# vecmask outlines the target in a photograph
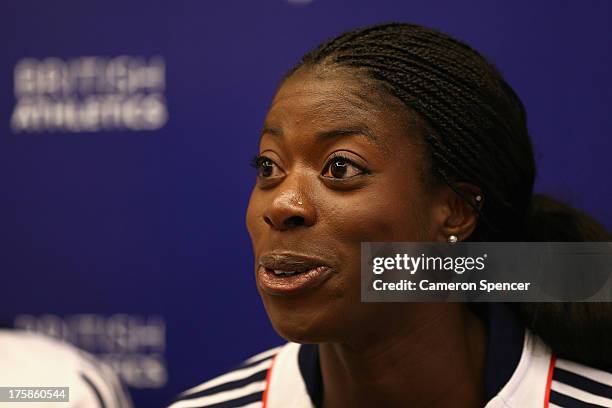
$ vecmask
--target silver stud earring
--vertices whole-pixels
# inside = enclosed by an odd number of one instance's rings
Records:
[[[482,197],[481,195],[477,195],[475,198],[476,201],[478,202],[482,201]]]
[[[449,244],[454,244],[458,241],[458,237],[455,235],[450,235],[447,240]]]

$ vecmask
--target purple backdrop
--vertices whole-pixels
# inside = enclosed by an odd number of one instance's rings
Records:
[[[330,36],[361,25],[394,20],[414,22],[438,28],[470,43],[496,63],[526,104],[539,167],[537,190],[552,193],[588,211],[612,228],[612,190],[609,183],[612,119],[609,102],[612,95],[612,5],[609,1],[551,2],[457,1],[324,0],[123,2],[114,0],[48,2],[13,0],[0,4],[0,228],[0,268],[3,278],[0,319],[5,325],[37,330],[67,339],[94,352],[117,368],[132,390],[137,406],[160,407],[178,392],[228,368],[249,355],[281,342],[269,325],[254,286],[251,249],[243,218],[255,172],[247,164],[256,151],[259,129],[278,79],[303,53]]]

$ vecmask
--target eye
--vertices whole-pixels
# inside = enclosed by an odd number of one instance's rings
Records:
[[[251,162],[251,166],[258,170],[258,176],[264,178],[277,177],[279,172],[281,172],[279,168],[273,160],[265,156],[261,155],[256,155]]]
[[[334,179],[346,179],[368,173],[367,169],[354,163],[353,161],[344,156],[336,155],[329,160],[323,171],[322,176]]]

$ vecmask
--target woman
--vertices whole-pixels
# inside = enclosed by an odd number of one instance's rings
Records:
[[[531,236],[535,166],[522,103],[496,70],[472,48],[441,33],[411,24],[384,24],[345,33],[310,52],[283,80],[268,111],[260,141],[260,152],[254,161],[259,173],[247,210],[246,222],[253,244],[257,285],[272,325],[290,343],[253,357],[238,369],[186,391],[172,407],[399,407],[534,407],[591,403],[595,406],[612,406],[612,374],[558,358],[543,341],[522,326],[513,312],[496,304],[481,310],[456,303],[360,303],[360,243],[383,241],[527,241]]]

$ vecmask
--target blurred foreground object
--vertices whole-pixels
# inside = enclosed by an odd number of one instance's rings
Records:
[[[110,368],[96,361],[94,357],[70,345],[51,338],[26,332],[9,330],[0,330],[0,387],[15,387],[16,389],[30,387],[69,387],[69,402],[30,402],[18,405],[25,407],[66,408],[132,408],[131,400],[114,373]],[[0,402],[0,407],[16,406],[14,402]]]

